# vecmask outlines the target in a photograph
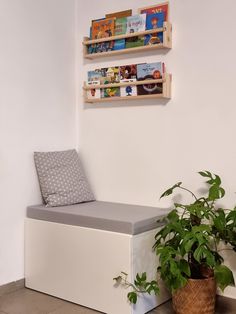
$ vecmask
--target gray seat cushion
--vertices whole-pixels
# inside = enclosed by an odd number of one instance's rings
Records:
[[[27,217],[30,218],[65,224],[104,230],[134,235],[156,228],[162,224],[156,221],[166,214],[168,210],[152,207],[122,204],[98,201],[94,201],[92,202],[83,203],[74,205],[55,207],[46,207],[43,205],[29,206],[27,209]]]

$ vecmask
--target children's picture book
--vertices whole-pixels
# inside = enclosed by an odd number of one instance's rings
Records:
[[[97,70],[89,71],[88,70],[88,75],[87,82],[90,83],[88,82],[100,81],[101,76],[102,78],[102,73],[101,69],[95,69]]]
[[[109,37],[114,35],[115,22],[115,18],[108,18],[110,19],[105,19],[93,20],[92,23],[92,29],[91,34],[92,39],[99,39]]]
[[[110,37],[114,35],[115,27],[115,18],[111,18],[107,19],[103,19],[97,20],[92,21],[92,26],[91,35],[92,39],[100,39]],[[112,50],[114,45],[114,41],[107,41],[105,42],[97,43],[93,45],[90,45],[93,47],[88,51],[91,53],[103,52]]]
[[[89,45],[88,48],[88,52],[89,54],[94,53],[96,53],[97,45],[95,44],[91,44],[93,45]],[[98,22],[105,19],[106,18],[99,18],[101,19],[92,20],[91,25],[95,22]],[[92,39],[92,26],[90,26],[90,31],[89,38]]]
[[[169,3],[167,2],[156,5],[142,8],[141,8],[137,11],[141,14],[144,13],[149,14],[153,14],[161,12],[163,12],[164,16],[164,21],[168,21],[169,19]]]
[[[137,66],[137,78],[139,81],[156,79],[160,79],[163,77],[164,69],[164,64],[161,62],[157,62],[153,63],[149,63],[139,64]],[[138,95],[157,94],[163,93],[162,92],[163,88],[162,87],[163,83],[150,83],[148,84],[142,85],[138,85],[137,88]]]
[[[146,30],[154,29],[163,27],[164,19],[164,14],[163,12],[160,12],[152,14],[147,14],[146,19]],[[145,40],[144,44],[147,45],[151,45],[158,44],[163,42],[163,32],[159,33],[154,33],[145,35]]]
[[[101,98],[117,97],[121,96],[120,95],[120,88],[118,87],[111,87],[107,88],[101,89]]]
[[[120,66],[120,80],[129,79],[137,79],[137,65],[135,64],[130,64],[132,65],[128,65]]]
[[[120,90],[120,96],[123,97],[133,96],[137,96],[137,86],[135,85],[128,85],[124,87],[121,87]],[[125,79],[121,80],[121,82],[128,83],[136,81],[136,79]]]
[[[95,89],[96,88],[88,90],[87,91],[87,98],[90,99],[99,98],[97,99],[101,98],[101,94],[100,89]],[[89,85],[99,85],[100,83],[100,81],[90,81],[86,84]]]
[[[146,14],[138,14],[128,17],[127,18],[127,29],[126,33],[133,33],[138,32],[145,31],[146,21]]]
[[[102,76],[100,79],[100,84],[102,85],[107,84],[111,84],[112,82],[111,83],[111,78],[110,77],[106,77]]]
[[[127,17],[132,15],[132,9],[128,9],[130,10],[121,11],[108,14],[107,13],[105,17],[107,18],[110,18],[115,17],[116,19],[118,18]]]
[[[120,74],[119,67],[117,66],[114,67],[104,68],[101,69],[102,77],[106,79],[102,80],[105,82],[106,81],[110,83],[119,83],[120,81]]]
[[[126,33],[129,34],[135,33],[138,32],[145,31],[146,23],[146,14],[138,14],[133,16],[127,17],[127,28]],[[126,41],[126,48],[130,48],[142,46],[144,45],[144,36],[134,36],[136,37],[127,38]]]
[[[94,24],[92,23],[99,22],[102,20],[105,20],[104,16],[103,18],[97,19],[95,19],[91,21],[91,25],[92,25]],[[92,39],[92,26],[90,28],[90,39]]]
[[[123,17],[121,18],[117,18],[115,21],[115,35],[119,35],[126,34],[127,24],[127,17]],[[112,49],[116,50],[125,49],[125,39],[114,40],[114,48]]]

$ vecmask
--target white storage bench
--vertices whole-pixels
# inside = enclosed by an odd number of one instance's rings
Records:
[[[157,258],[152,250],[155,235],[158,229],[157,219],[166,214],[166,210],[150,207],[95,201],[91,202],[59,207],[31,206],[27,208],[27,217],[25,223],[25,271],[26,287],[46,293],[96,310],[110,314],[143,314],[169,299],[169,295],[166,289],[162,288],[160,297],[145,295],[141,296],[136,305],[131,305],[127,300],[128,290],[123,287],[115,285],[113,278],[119,275],[122,270],[130,275],[128,279],[132,282],[137,272],[146,271],[150,280],[156,277]]]

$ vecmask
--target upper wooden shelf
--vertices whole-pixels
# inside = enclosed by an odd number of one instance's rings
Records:
[[[171,23],[167,22],[164,22],[163,28],[148,30],[142,32],[138,32],[130,34],[126,34],[109,37],[93,40],[91,40],[87,37],[85,37],[83,42],[84,50],[84,58],[89,59],[94,59],[96,58],[110,56],[137,52],[150,50],[161,49],[165,48],[170,49],[172,48],[172,27]],[[163,43],[151,45],[141,46],[140,47],[128,48],[118,50],[108,51],[96,53],[88,53],[88,45],[104,42],[112,41],[122,39],[130,38],[139,36],[143,36],[148,34],[159,33],[159,32],[163,32]]]

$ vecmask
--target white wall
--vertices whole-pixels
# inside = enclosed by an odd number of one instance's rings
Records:
[[[235,0],[228,0],[222,8],[222,0],[170,0],[170,15],[173,26],[173,49],[167,53],[157,52],[99,59],[92,61],[83,61],[81,43],[83,36],[89,35],[90,20],[102,17],[107,13],[132,8],[135,13],[138,7],[156,4],[158,0],[137,0],[123,1],[99,0],[88,0],[82,3],[78,0],[78,68],[80,72],[78,81],[79,103],[79,144],[91,183],[96,194],[97,199],[111,201],[158,206],[169,206],[170,200],[159,201],[158,199],[162,191],[171,185],[182,180],[191,188],[195,189],[202,180],[195,172],[206,169],[220,174],[228,194],[224,205],[233,206],[236,202],[236,182],[235,178],[236,168],[236,145],[234,145],[234,135],[236,131],[235,117],[236,113],[235,99],[236,47],[235,36],[236,22],[235,18],[236,4]],[[173,74],[173,99],[168,102],[153,100],[117,103],[113,102],[102,105],[89,106],[83,103],[82,94],[82,85],[88,70],[113,65],[160,61],[166,61],[167,70]]]
[[[75,53],[74,0],[0,0],[0,138],[0,193],[1,197],[0,214],[0,285],[19,279],[24,277],[23,264],[23,240],[24,232],[23,225],[27,205],[41,202],[38,185],[33,162],[33,150],[46,150],[63,149],[76,147],[75,77]]]

